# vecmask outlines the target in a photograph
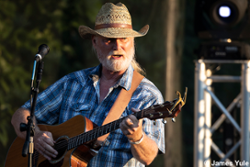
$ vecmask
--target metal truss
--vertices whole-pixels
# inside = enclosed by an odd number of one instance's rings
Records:
[[[249,162],[249,152],[250,146],[249,142],[250,128],[249,120],[250,88],[250,60],[208,60],[200,59],[195,62],[196,63],[195,76],[195,102],[194,135],[194,167],[210,167],[212,162],[210,157],[212,149],[220,158],[220,161],[232,163],[228,158],[240,147],[240,161]],[[240,134],[240,139],[226,154],[222,152],[218,146],[213,142],[212,137],[214,132],[223,122],[227,118],[234,127]],[[231,103],[226,109],[223,105],[220,101],[211,90],[211,86],[213,82],[241,82],[241,91],[239,94]],[[206,68],[206,64],[241,64],[241,76],[213,76],[211,70]],[[211,113],[212,99],[222,113],[221,115],[213,125],[211,125]],[[241,106],[241,113],[240,126],[230,114],[233,108],[240,103]]]

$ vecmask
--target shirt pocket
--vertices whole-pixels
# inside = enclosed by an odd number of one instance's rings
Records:
[[[73,116],[80,115],[88,117],[89,113],[90,113],[91,107],[89,104],[83,103],[74,103],[76,104],[72,104],[70,108],[70,109],[73,114]]]

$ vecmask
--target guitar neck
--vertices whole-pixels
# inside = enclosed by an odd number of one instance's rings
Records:
[[[87,142],[95,139],[99,137],[109,133],[117,129],[119,129],[119,126],[122,121],[125,118],[122,118],[115,121],[114,121],[102,126],[94,128],[95,129],[86,132],[74,137],[70,138],[68,142],[68,147],[67,149],[69,150],[73,148],[77,147]],[[137,119],[141,119],[142,117],[142,113],[144,110],[131,114],[134,115]]]

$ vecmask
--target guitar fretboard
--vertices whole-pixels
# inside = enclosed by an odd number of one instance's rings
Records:
[[[97,127],[92,130],[85,132],[77,136],[73,137],[68,140],[68,146],[67,150],[69,150],[71,149],[79,146],[82,145],[82,144],[95,139],[106,134],[111,132],[117,129],[119,129],[119,126],[122,121],[125,118],[122,118],[115,121],[109,123],[100,127]],[[143,110],[139,112],[132,114],[135,116],[139,119],[141,118],[141,113]]]

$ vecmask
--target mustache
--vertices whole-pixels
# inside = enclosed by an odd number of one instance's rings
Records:
[[[118,51],[114,50],[116,51],[110,51],[108,55],[110,56],[115,55],[125,55],[124,51]]]

